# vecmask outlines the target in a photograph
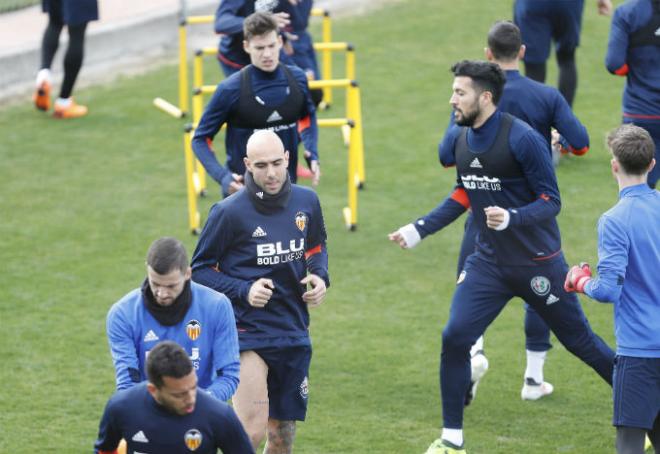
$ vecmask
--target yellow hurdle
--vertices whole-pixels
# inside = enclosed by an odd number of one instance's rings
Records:
[[[332,27],[330,13],[329,11],[318,8],[312,8],[311,12],[311,16],[318,17],[323,17],[322,24],[322,43],[330,43],[332,40]],[[322,79],[329,80],[333,78],[332,65],[332,56],[330,51],[324,50],[322,54]],[[332,103],[332,91],[331,87],[323,88],[323,95],[324,103],[329,107]]]
[[[197,206],[197,200],[198,188],[196,188],[194,176],[194,155],[191,144],[192,125],[189,124],[184,127],[184,155],[186,179],[187,188],[188,210],[189,225],[192,233],[196,235],[200,233],[200,215]]]

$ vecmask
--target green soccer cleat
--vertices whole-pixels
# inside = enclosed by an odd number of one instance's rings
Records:
[[[645,438],[644,452],[645,451],[649,451],[653,447],[651,442],[648,436],[648,434]]]
[[[457,446],[445,440],[439,438],[434,441],[429,447],[425,453],[426,454],[466,454],[466,451],[463,446]]]

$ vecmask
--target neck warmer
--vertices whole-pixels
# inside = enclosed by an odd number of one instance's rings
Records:
[[[286,207],[288,203],[291,193],[291,185],[289,173],[286,173],[286,179],[280,191],[276,194],[271,195],[266,192],[254,182],[251,172],[246,171],[244,178],[245,186],[251,201],[257,210],[258,211],[263,214],[272,214]]]
[[[192,301],[192,294],[190,286],[190,280],[187,280],[181,293],[170,306],[161,306],[156,301],[149,285],[148,279],[144,280],[141,289],[144,303],[146,308],[153,317],[161,324],[167,326],[172,326],[182,321],[184,317],[191,305]]]

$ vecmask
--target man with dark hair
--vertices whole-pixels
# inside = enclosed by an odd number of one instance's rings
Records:
[[[546,62],[550,54],[551,43],[554,43],[559,74],[558,87],[568,104],[572,106],[577,86],[577,70],[575,60],[575,52],[580,40],[581,25],[584,6],[584,0],[561,1],[553,0],[516,0],[514,6],[514,22],[520,27],[524,43],[527,49],[524,59],[526,76],[541,83],[545,83],[546,73]],[[612,9],[611,0],[597,0],[597,7],[600,15],[609,15]]]
[[[533,306],[567,349],[591,366],[606,382],[611,383],[613,352],[591,329],[575,295],[564,291],[563,282],[567,267],[561,251],[561,243],[556,217],[560,208],[560,200],[548,144],[540,135],[524,122],[498,110],[497,104],[504,87],[505,75],[498,65],[489,62],[462,61],[451,67],[454,74],[453,92],[450,102],[453,108],[456,124],[463,127],[454,136],[453,145],[444,149],[440,157],[444,166],[456,166],[458,185],[453,200],[458,201],[463,211],[471,206],[478,233],[475,252],[467,258],[453,297],[448,321],[443,331],[440,373],[444,425],[441,436],[427,450],[427,454],[464,453],[463,426],[464,397],[470,388],[470,348],[496,317],[510,299],[517,296]],[[446,200],[437,209],[440,216],[455,217],[457,205]],[[395,232],[390,238],[405,247],[407,242],[402,232]]]
[[[660,265],[660,193],[646,186],[648,174],[656,164],[653,141],[647,131],[634,125],[622,125],[609,135],[608,144],[612,152],[611,169],[619,187],[619,202],[601,217],[598,223],[598,278],[592,277],[589,265],[584,263],[571,268],[566,278],[565,290],[580,292],[598,301],[613,303],[617,354],[614,370],[613,403],[613,424],[616,428],[616,444],[618,454],[638,454],[644,451],[645,432],[655,448],[655,454],[660,453],[660,281],[657,276],[657,270]]]
[[[321,174],[317,151],[318,133],[314,103],[311,98],[306,75],[297,67],[280,64],[279,58],[282,39],[278,32],[278,25],[272,14],[257,12],[247,17],[243,24],[245,39],[243,43],[244,49],[250,56],[251,64],[224,80],[219,84],[200,121],[192,141],[193,150],[209,175],[221,185],[224,196],[230,195],[243,187],[244,161],[247,139],[256,130],[268,129],[276,132],[291,154],[289,161],[289,171],[292,182],[296,182],[297,150],[301,138],[305,149],[304,156],[314,175],[312,183],[317,185]],[[225,122],[227,126],[225,137],[227,160],[225,168],[220,164],[209,144]]]
[[[613,74],[627,77],[622,101],[623,123],[632,123],[647,130],[655,142],[655,159],[660,162],[660,0],[630,0],[619,6],[615,11],[612,21],[605,63],[608,71]],[[648,174],[648,185],[654,189],[660,176],[660,166],[655,166]]]
[[[265,454],[292,453],[297,421],[305,420],[309,388],[308,378],[312,352],[309,330],[309,307],[316,307],[323,302],[329,282],[325,227],[318,197],[311,189],[291,184],[287,168],[289,156],[277,134],[271,131],[257,131],[249,139],[247,145],[245,188],[213,206],[200,237],[192,262],[194,280],[226,294],[232,300],[239,335],[241,371],[239,387],[233,399],[234,407],[256,449],[268,431]]]
[[[224,454],[245,454],[254,453],[249,440],[235,413],[230,406],[206,394],[197,392],[197,378],[193,364],[184,349],[173,341],[164,341],[155,346],[151,351],[147,360],[148,382],[116,393],[107,404],[99,426],[99,434],[94,446],[96,454],[117,454],[121,438],[126,440],[128,452],[148,452],[173,454],[194,452],[199,453],[216,453],[219,448]]]
[[[588,151],[589,139],[586,129],[575,116],[561,94],[554,88],[542,84],[520,75],[518,71],[519,61],[525,51],[519,28],[510,21],[497,21],[488,32],[488,46],[485,51],[487,59],[497,64],[505,72],[506,80],[498,109],[524,121],[542,135],[549,146],[553,139],[562,150],[580,156]],[[526,366],[521,396],[522,400],[536,400],[553,392],[553,386],[544,380],[543,369],[547,351],[551,348],[549,328],[531,305],[525,304]],[[441,204],[438,209],[398,230],[408,232],[412,237],[405,247],[413,247],[422,239],[447,226],[453,219],[443,217],[440,212]],[[483,349],[483,338],[479,338],[471,350],[471,387],[466,398],[466,404],[470,403],[475,396],[479,381],[488,370],[489,364]],[[462,271],[466,259],[475,249],[475,240],[479,230],[468,213],[458,262],[457,275]],[[460,133],[460,127],[454,124],[452,114],[452,121],[439,146],[440,155],[453,147],[456,135]],[[456,216],[463,212],[463,206],[450,195],[446,203],[456,206]],[[551,130],[554,126],[559,131],[556,138],[551,138]]]
[[[119,390],[134,386],[147,378],[145,363],[154,345],[163,340],[174,340],[187,351],[199,377],[199,384],[207,392],[223,402],[229,400],[238,386],[239,374],[238,338],[231,304],[225,296],[190,280],[191,273],[185,248],[179,240],[165,236],[153,242],[147,253],[147,277],[140,288],[133,290],[112,306],[107,317],[107,333],[116,374],[116,383]]]

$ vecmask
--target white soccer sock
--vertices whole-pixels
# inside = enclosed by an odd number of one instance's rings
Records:
[[[457,446],[463,446],[463,433],[462,429],[453,429],[443,428],[442,430],[441,439],[448,441],[452,443]]]
[[[72,98],[70,97],[68,98],[57,98],[55,102],[57,106],[65,108],[72,104]]]
[[[44,69],[39,70],[36,80],[36,86],[39,87],[44,81],[50,83],[51,81],[51,74],[50,69],[46,68],[42,68]]]
[[[478,351],[483,350],[484,340],[484,338],[482,334],[472,346],[470,352],[470,357],[473,357],[476,353]]]
[[[531,378],[537,383],[543,383],[543,369],[547,351],[534,351],[526,350],[527,364],[525,374],[525,378]]]

